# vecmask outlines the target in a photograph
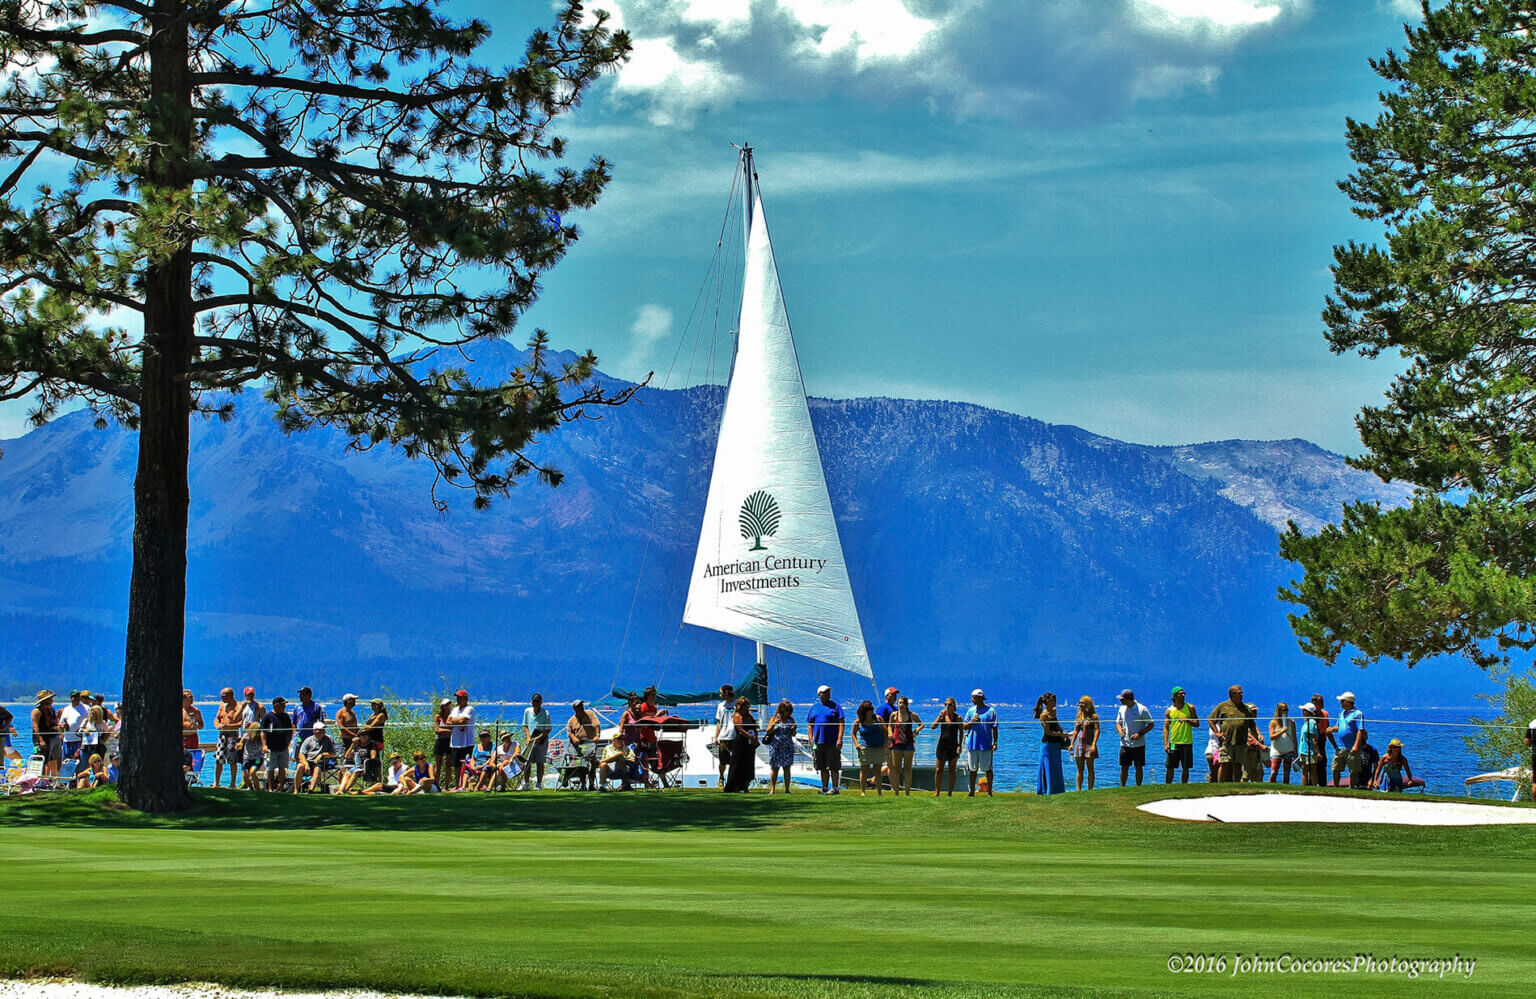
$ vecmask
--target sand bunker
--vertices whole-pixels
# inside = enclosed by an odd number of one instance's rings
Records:
[[[1339,795],[1270,793],[1172,799],[1158,801],[1138,806],[1142,810],[1166,817],[1193,821],[1252,822],[1268,823],[1283,822],[1363,823],[1439,826],[1536,823],[1536,808],[1429,801],[1397,796],[1372,798]]]
[[[65,979],[38,979],[34,980],[0,980],[0,999],[133,999],[399,999],[392,994],[347,990],[313,993],[239,989],[205,983],[190,983],[173,985],[113,986],[79,982]]]

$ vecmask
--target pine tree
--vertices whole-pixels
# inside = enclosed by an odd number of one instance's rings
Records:
[[[1367,452],[1352,464],[1417,487],[1410,506],[1386,512],[1368,503],[1347,507],[1341,524],[1306,538],[1293,526],[1282,540],[1282,553],[1306,570],[1280,597],[1305,609],[1290,619],[1304,649],[1331,664],[1350,645],[1362,665],[1385,656],[1416,663],[1429,656],[1455,652],[1486,668],[1536,644],[1536,517],[1536,86],[1536,11],[1521,3],[1452,0],[1407,31],[1407,47],[1371,64],[1386,84],[1376,121],[1347,123],[1348,144],[1358,169],[1340,185],[1361,217],[1383,225],[1384,243],[1335,247],[1335,290],[1322,313],[1332,350],[1372,356],[1396,352],[1408,362],[1381,406],[1364,409],[1356,421]]]
[[[550,130],[600,75],[626,57],[629,39],[569,0],[505,70],[474,61],[490,34],[484,22],[450,20],[447,0],[0,0],[0,50],[8,74],[0,90],[0,223],[0,398],[30,398],[39,424],[72,399],[140,433],[125,669],[122,797],[133,807],[164,812],[185,806],[179,747],[187,533],[189,422],[195,413],[227,417],[241,386],[257,386],[286,432],[324,425],[341,430],[358,449],[386,443],[434,464],[441,482],[464,487],[479,508],[532,472],[553,486],[560,476],[528,456],[535,438],[595,407],[625,402],[593,383],[595,356],[552,370],[542,330],[533,334],[527,358],[498,384],[481,383],[435,355],[479,338],[505,338],[538,294],[538,277],[561,258],[579,234],[566,215],[594,204],[610,173],[601,157],[576,169],[559,164],[565,143]]]

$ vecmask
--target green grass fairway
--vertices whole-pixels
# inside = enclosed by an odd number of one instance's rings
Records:
[[[424,993],[543,996],[1266,996],[1519,995],[1536,979],[1536,827],[1437,828],[1188,824],[1140,813],[1133,806],[1171,793],[1151,787],[1039,798],[1014,794],[991,799],[724,796],[713,792],[456,796],[342,800],[202,791],[197,812],[163,821],[123,810],[108,793],[0,800],[0,854],[6,869],[0,913],[0,976],[62,974],[112,981],[212,980],[251,986],[349,986]],[[1411,980],[1403,975],[1170,974],[1170,954],[1255,954],[1271,957],[1475,957],[1473,977]]]

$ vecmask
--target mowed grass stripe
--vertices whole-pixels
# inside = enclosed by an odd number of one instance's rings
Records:
[[[119,979],[211,977],[245,984],[357,985],[418,991],[544,995],[718,995],[1233,994],[1230,978],[1169,975],[1166,957],[1175,951],[1343,956],[1355,953],[1479,957],[1476,977],[1453,985],[1463,995],[1505,995],[1536,973],[1525,924],[1533,835],[1526,829],[1383,830],[1314,826],[1267,828],[1174,823],[1134,811],[1162,788],[1040,800],[1015,796],[984,802],[859,799],[797,803],[705,795],[494,797],[430,802],[413,816],[427,829],[404,828],[411,812],[356,803],[206,793],[201,813],[166,822],[118,812],[104,796],[61,796],[50,802],[0,803],[5,854],[38,877],[15,880],[0,919],[0,971],[66,971]],[[1242,980],[1255,989],[1283,983],[1289,994],[1416,995],[1426,984],[1398,978],[1269,978]],[[625,807],[635,809],[635,828],[623,829]],[[312,828],[316,819],[345,822],[343,827]],[[573,829],[555,829],[563,810]],[[1428,849],[1408,848],[1421,833]]]

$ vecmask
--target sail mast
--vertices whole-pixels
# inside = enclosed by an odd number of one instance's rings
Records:
[[[740,158],[743,175],[743,243],[744,249],[750,241],[755,200],[755,170],[750,143],[744,143],[740,148]],[[767,665],[766,646],[764,641],[755,641],[756,662],[765,679],[764,688],[765,705],[767,695],[766,674]],[[739,335],[735,341],[739,346]],[[738,330],[740,325],[738,318]]]

